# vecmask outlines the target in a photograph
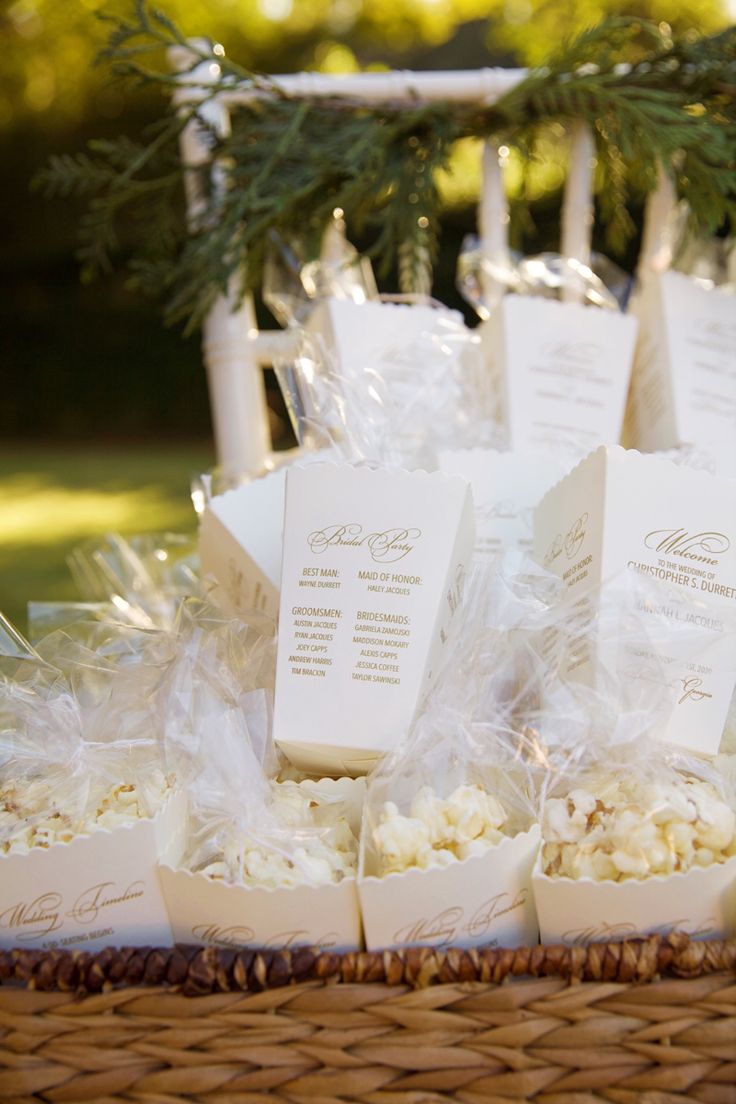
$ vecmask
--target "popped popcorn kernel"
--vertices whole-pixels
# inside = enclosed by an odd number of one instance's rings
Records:
[[[342,803],[319,800],[313,792],[302,790],[294,781],[272,782],[267,810],[272,819],[263,828],[263,836],[234,822],[227,827],[224,839],[220,837],[215,847],[219,854],[192,868],[214,879],[234,884],[271,889],[288,888],[306,884],[328,885],[356,875],[357,868],[358,842],[343,811]]]
[[[34,847],[46,849],[56,843],[70,843],[76,836],[85,836],[98,829],[113,829],[153,814],[162,806],[173,788],[174,780],[156,769],[146,777],[146,801],[132,782],[121,782],[110,786],[100,795],[98,790],[88,803],[87,808],[77,809],[72,803],[72,798],[58,798],[58,785],[38,778],[21,786],[11,784],[0,792],[0,854],[27,853]]]
[[[466,784],[457,787],[445,800],[429,787],[423,787],[415,796],[411,804],[409,816],[403,816],[394,802],[388,801],[383,804],[378,823],[373,830],[373,840],[379,859],[379,871],[381,875],[403,871],[411,868],[428,869],[483,854],[504,839],[503,827],[508,821],[507,811],[497,799],[476,784]]]
[[[393,803],[387,802],[384,807],[381,821],[373,833],[374,842],[383,859],[384,873],[399,871],[418,864],[417,856],[431,847],[430,828],[424,821],[413,817],[406,817],[399,814],[398,809]]]
[[[574,789],[564,798],[550,798],[545,805],[542,826],[542,869],[548,876],[618,881],[673,873],[724,862],[736,853],[736,812],[725,802],[711,783],[681,775],[655,782],[641,782],[635,777],[615,780],[592,780],[587,786]]]

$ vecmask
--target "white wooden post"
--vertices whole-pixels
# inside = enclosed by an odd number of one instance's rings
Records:
[[[640,280],[648,270],[662,272],[669,268],[672,262],[673,243],[670,236],[672,228],[672,220],[677,207],[677,196],[673,180],[661,163],[658,167],[658,178],[656,188],[649,193],[645,206],[643,232],[637,270]]]
[[[219,298],[203,322],[203,352],[207,375],[214,430],[217,461],[225,473],[257,473],[263,470],[270,452],[270,435],[264,381],[253,343],[257,330],[252,297],[246,296],[239,308],[233,309],[236,302],[236,289],[234,280],[228,294]],[[170,62],[188,84],[205,89],[220,73],[215,55],[191,69],[193,55],[185,49],[175,48],[170,51]],[[181,156],[186,167],[193,167],[204,164],[210,157],[205,136],[195,120],[185,128],[181,138]],[[202,101],[200,116],[221,135],[227,135],[229,128],[229,115],[221,97]],[[195,172],[187,173],[187,197],[189,217],[194,224],[201,216],[204,203]],[[179,105],[188,104],[204,95],[195,87],[182,87],[174,93],[174,102]],[[226,183],[215,166],[213,187],[225,188]]]
[[[592,228],[594,219],[592,186],[595,161],[595,145],[592,132],[586,124],[579,122],[573,126],[570,155],[562,206],[561,254],[565,258],[574,260],[585,266],[590,266]],[[582,302],[584,297],[582,282],[569,279],[563,287],[562,298],[564,302]]]
[[[258,334],[252,300],[247,296],[237,311],[232,310],[236,298],[234,289],[218,301],[203,324],[203,350],[207,372],[218,462],[225,471],[257,473],[270,464],[270,437],[264,385],[259,366],[275,355],[290,356],[297,344],[293,333],[276,331]],[[491,103],[524,79],[527,70],[491,68],[474,71],[360,73],[342,76],[316,73],[302,73],[271,77],[273,84],[292,97],[319,96],[355,97],[365,102],[450,100],[459,103]],[[229,108],[269,94],[261,88],[245,84],[218,93],[214,98],[206,100],[207,88],[219,75],[216,54],[190,69],[196,58],[189,49],[176,47],[169,52],[171,67],[182,74],[182,85],[174,92],[174,103],[181,105],[201,100],[200,115],[218,132],[226,135],[229,125]],[[181,151],[184,164],[193,168],[208,161],[207,141],[195,121],[182,134]],[[203,210],[203,198],[194,172],[187,176],[187,199],[190,219],[195,225]],[[339,245],[340,226],[329,227],[324,244],[325,260]],[[214,166],[214,187],[226,187],[225,168]],[[428,293],[431,271],[427,263],[419,279],[426,285],[412,290]],[[210,52],[207,40],[192,40],[192,45]]]
[[[483,261],[503,269],[510,266],[510,256],[508,238],[509,214],[503,175],[503,163],[497,146],[488,140],[483,143],[482,158],[481,189],[478,217],[481,256]],[[490,313],[497,306],[507,289],[504,281],[496,279],[482,264],[480,279],[483,301]]]

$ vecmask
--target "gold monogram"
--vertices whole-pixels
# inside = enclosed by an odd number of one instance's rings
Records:
[[[20,929],[17,939],[24,942],[39,939],[63,927],[62,913],[63,905],[62,895],[56,891],[40,895],[29,903],[19,902],[4,910],[0,916],[0,928]],[[102,909],[144,897],[145,882],[138,881],[132,883],[121,892],[116,890],[113,882],[99,883],[80,894],[73,907],[64,914],[81,925],[93,923]]]
[[[381,563],[393,563],[403,558],[412,551],[417,540],[421,535],[421,530],[417,528],[395,528],[384,531],[364,534],[362,525],[360,524],[336,525],[312,532],[307,538],[308,547],[313,554],[322,554],[330,548],[337,547],[367,547],[373,561]]]
[[[552,541],[544,558],[544,566],[549,566],[564,552],[567,559],[572,560],[578,553],[585,539],[587,532],[586,528],[589,516],[585,511],[573,524],[565,535],[559,534]]]
[[[450,946],[459,936],[467,935],[476,940],[489,932],[495,921],[513,911],[523,908],[527,902],[529,892],[528,888],[522,888],[513,896],[506,892],[501,892],[479,906],[466,922],[464,910],[458,906],[447,908],[430,920],[421,919],[411,923],[394,934],[393,942],[410,944],[415,943],[431,943],[436,946]]]
[[[688,700],[696,702],[712,698],[712,694],[700,689],[703,682],[701,678],[693,676],[694,677],[686,677],[681,680],[683,688],[683,692],[677,704],[682,704]]]
[[[111,882],[101,883],[90,888],[80,895],[72,909],[68,911],[66,915],[80,923],[92,923],[103,908],[123,903],[143,897],[145,886],[144,881],[137,881],[128,886],[119,896],[110,896],[110,891],[115,892],[115,883]]]
[[[255,937],[254,931],[248,927],[240,926],[221,927],[213,923],[195,925],[192,929],[192,936],[196,942],[229,947],[241,947],[253,942]]]
[[[690,533],[682,528],[653,531],[647,534],[644,541],[645,546],[656,551],[705,564],[718,565],[719,561],[718,557],[729,550],[731,542],[727,536],[717,531],[709,531]]]
[[[50,892],[39,896],[28,904],[20,902],[9,907],[0,916],[0,928],[11,929],[21,929],[17,936],[18,941],[28,941],[40,938],[59,929],[62,923],[60,914],[62,903],[61,895],[56,892]]]

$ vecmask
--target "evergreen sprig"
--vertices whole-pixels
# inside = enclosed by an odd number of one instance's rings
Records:
[[[491,106],[415,102],[369,105],[342,98],[289,98],[268,78],[243,69],[199,39],[193,47],[166,15],[139,0],[130,20],[115,20],[103,58],[117,75],[170,92],[183,86],[193,97],[168,108],[139,143],[128,138],[93,142],[78,156],[53,157],[34,183],[48,194],[89,196],[89,206],[80,226],[80,256],[87,276],[109,269],[118,246],[118,227],[132,216],[136,244],[130,263],[133,285],[164,300],[166,321],[197,325],[219,295],[229,290],[241,295],[260,281],[266,251],[274,235],[299,244],[306,256],[314,255],[335,207],[345,210],[358,230],[378,229],[369,252],[386,268],[398,262],[403,287],[422,287],[437,250],[439,198],[436,185],[437,170],[447,167],[454,141],[468,137],[491,137],[534,157],[538,138],[552,122],[584,121],[594,129],[599,155],[599,200],[609,242],[618,249],[634,231],[626,206],[633,177],[646,191],[655,185],[658,162],[669,166],[698,226],[712,231],[736,211],[736,27],[709,37],[669,42],[653,24],[615,17],[584,33]],[[222,136],[206,120],[208,100],[232,89],[249,89],[254,96],[231,107],[231,132]],[[182,133],[189,124],[205,129],[210,153],[201,165],[182,164],[178,147]],[[173,75],[161,55],[172,47],[189,51],[186,71]],[[202,97],[195,68],[203,63],[220,67]],[[197,210],[184,217],[183,189],[198,194]]]

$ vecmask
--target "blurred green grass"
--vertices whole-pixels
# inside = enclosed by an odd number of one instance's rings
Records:
[[[156,445],[51,447],[26,444],[0,447],[0,610],[23,632],[26,626],[26,605],[29,600],[69,600],[79,597],[65,561],[67,554],[81,542],[115,531],[123,535],[157,531],[194,532],[196,521],[190,497],[190,478],[213,467],[213,453],[204,443]]]

